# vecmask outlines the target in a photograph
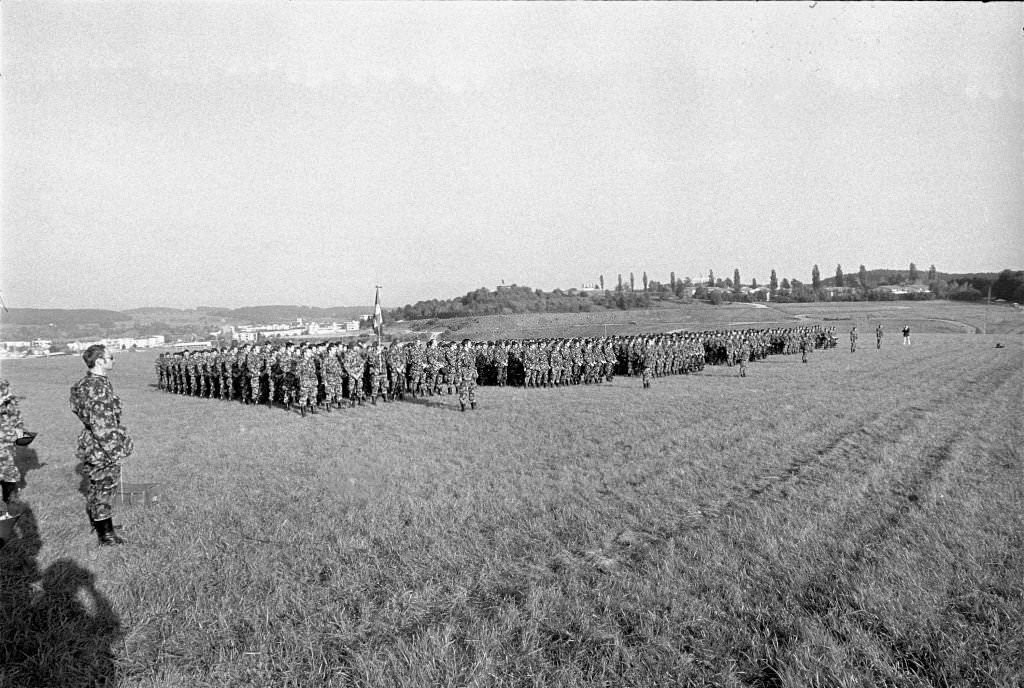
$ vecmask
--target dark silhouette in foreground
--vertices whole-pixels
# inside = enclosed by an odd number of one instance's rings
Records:
[[[28,688],[60,686],[66,688],[115,686],[117,682],[117,671],[111,648],[123,636],[120,621],[109,602],[96,588],[93,574],[70,559],[57,560],[41,572],[37,559],[42,544],[33,511],[25,505],[18,517],[11,536],[0,550],[0,685]]]

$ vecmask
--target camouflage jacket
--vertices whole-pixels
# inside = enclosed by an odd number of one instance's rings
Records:
[[[131,454],[134,448],[132,439],[128,435],[126,430],[121,424],[122,405],[107,377],[89,373],[71,387],[69,402],[71,410],[85,426],[79,437],[78,454],[80,459],[89,460],[104,459],[109,462],[125,458]]]
[[[476,366],[476,353],[471,350],[460,349],[454,352],[455,358],[455,364],[457,367],[458,375],[464,380],[475,380],[478,374]]]
[[[13,442],[22,435],[23,422],[17,402],[13,396],[9,396],[9,384],[7,380],[0,380],[0,393],[5,397],[0,403],[0,443],[5,449],[13,448]]]
[[[360,351],[356,349],[351,349],[346,351],[343,358],[343,362],[346,373],[350,376],[361,378],[364,372],[366,361],[365,355]]]

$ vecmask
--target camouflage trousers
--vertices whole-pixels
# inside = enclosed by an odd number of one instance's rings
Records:
[[[402,394],[406,391],[406,377],[403,371],[394,370],[389,375],[389,387],[391,396],[395,396]]]
[[[318,384],[316,380],[308,380],[304,378],[298,384],[298,388],[297,401],[299,405],[316,404],[318,399]]]
[[[14,445],[9,445],[0,450],[0,482],[9,482],[18,483],[21,478],[20,472],[15,462],[15,450]]]
[[[424,368],[414,367],[410,367],[408,375],[408,389],[414,394],[419,394],[424,391],[425,373]]]
[[[472,378],[460,378],[457,382],[459,401],[462,406],[468,404],[475,404],[476,400],[475,392],[476,388],[476,381]]]
[[[120,485],[120,479],[121,469],[119,463],[88,464],[84,464],[84,472],[89,481],[86,496],[86,508],[91,520],[100,521],[110,518],[113,512],[112,505]]]
[[[260,398],[260,377],[258,374],[249,376],[249,400],[253,403],[257,403]]]
[[[353,402],[361,400],[365,398],[365,394],[362,377],[350,374],[347,375],[348,382],[349,398]]]
[[[652,367],[648,365],[644,365],[641,372],[642,381],[644,388],[650,385],[653,375],[653,371]]]
[[[338,402],[344,397],[344,377],[340,375],[328,374],[325,378],[324,384],[326,401],[331,402],[331,401]]]
[[[232,379],[230,375],[222,375],[220,379],[219,391],[219,395],[222,400],[230,400],[233,398],[232,385]]]
[[[374,399],[379,396],[387,397],[388,387],[388,382],[386,373],[371,373],[370,384],[371,389],[370,398]]]

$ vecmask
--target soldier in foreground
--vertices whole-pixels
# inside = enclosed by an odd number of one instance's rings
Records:
[[[114,357],[108,354],[104,346],[99,344],[88,347],[82,356],[88,370],[87,375],[71,387],[69,403],[72,411],[83,423],[83,430],[79,433],[76,456],[83,465],[89,484],[86,500],[87,514],[102,546],[119,545],[125,542],[115,533],[112,516],[112,502],[120,481],[120,462],[133,452],[133,441],[121,423],[122,405],[107,376],[114,366]]]
[[[10,386],[8,380],[0,378],[0,485],[2,485],[2,496],[3,504],[0,508],[0,520],[8,518],[7,506],[17,495],[21,474],[15,462],[15,441],[25,436],[22,419],[16,398],[10,393]]]

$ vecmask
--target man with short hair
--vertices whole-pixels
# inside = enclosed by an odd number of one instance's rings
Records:
[[[71,387],[69,402],[72,412],[80,419],[84,426],[78,438],[76,457],[82,462],[89,485],[86,497],[87,514],[102,546],[119,545],[124,542],[115,532],[112,517],[112,502],[121,478],[120,462],[133,453],[133,441],[121,423],[122,405],[107,376],[114,366],[114,357],[108,353],[103,345],[95,344],[86,349],[82,357],[88,369],[87,375]]]

